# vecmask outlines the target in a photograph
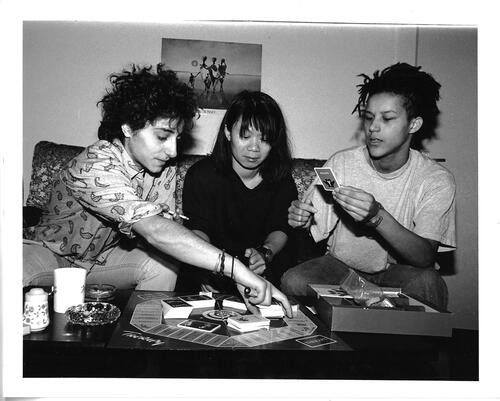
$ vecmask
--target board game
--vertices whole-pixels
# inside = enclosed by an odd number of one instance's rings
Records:
[[[271,320],[269,328],[242,333],[228,327],[227,321],[229,317],[241,316],[244,312],[235,308],[218,306],[214,307],[194,308],[188,319],[196,321],[197,326],[202,326],[204,321],[211,331],[193,329],[192,324],[185,325],[186,318],[164,318],[162,300],[172,298],[172,293],[151,291],[133,291],[125,309],[122,313],[108,346],[112,348],[191,349],[223,348],[224,349],[260,347],[289,340],[296,340],[297,345],[304,344],[311,348],[332,349],[349,347],[334,334],[324,330],[318,330],[318,326],[303,311],[299,309],[293,318],[286,317]],[[228,295],[215,294],[217,305],[222,305],[222,299]]]
[[[402,292],[400,288],[386,287],[381,287],[384,296],[391,301],[391,307],[374,306],[366,307],[357,304],[352,297],[338,285],[316,284],[309,284],[310,289],[315,292],[317,298],[316,309],[320,317],[332,331],[341,332],[375,333],[390,334],[439,336],[450,337],[452,333],[452,314],[447,311],[440,311]]]

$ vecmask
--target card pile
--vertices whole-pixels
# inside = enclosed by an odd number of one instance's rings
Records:
[[[243,316],[231,317],[227,318],[227,323],[228,327],[232,328],[240,332],[247,332],[259,330],[264,328],[269,329],[270,324],[270,320],[264,317],[255,315],[241,315]]]
[[[161,300],[163,311],[163,316],[165,319],[176,318],[188,318],[194,308],[193,306],[178,297],[173,297],[175,298],[170,298]]]
[[[216,330],[220,327],[220,325],[205,321],[188,319],[182,322],[177,325],[178,327],[185,328],[198,331],[207,332],[212,332]]]
[[[230,296],[230,297],[223,299],[222,304],[223,307],[229,307],[238,310],[246,312],[248,310],[247,309],[246,305],[242,299],[236,296]]]
[[[267,306],[259,305],[258,306],[261,316],[268,318],[282,318],[285,316],[284,311],[281,305],[277,302],[273,300],[271,304]]]
[[[194,308],[215,307],[215,299],[207,295],[197,294],[196,295],[192,295],[180,296],[179,298],[194,307]]]

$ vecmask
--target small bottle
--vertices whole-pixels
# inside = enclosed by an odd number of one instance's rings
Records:
[[[29,324],[31,331],[40,331],[44,329],[48,326],[50,321],[49,317],[48,298],[48,294],[42,288],[33,288],[25,294],[25,298],[23,319],[23,323]]]

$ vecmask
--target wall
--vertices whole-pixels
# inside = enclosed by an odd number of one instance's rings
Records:
[[[445,276],[450,290],[450,309],[457,313],[457,327],[477,328],[477,184],[477,166],[476,53],[475,32],[463,30],[439,30],[406,26],[370,26],[306,24],[219,23],[145,24],[61,22],[24,22],[24,92],[23,109],[24,137],[23,150],[24,188],[26,197],[30,174],[33,146],[40,140],[47,139],[62,143],[85,145],[95,140],[100,115],[95,103],[103,95],[107,74],[117,71],[133,62],[153,64],[161,60],[161,38],[177,38],[259,43],[263,45],[262,66],[262,90],[273,96],[281,106],[287,120],[295,157],[327,158],[334,151],[356,144],[357,118],[351,115],[357,96],[355,85],[360,82],[358,73],[370,73],[398,61],[421,64],[443,83],[443,118],[439,139],[428,146],[433,156],[446,158],[446,165],[455,173],[459,187],[459,248],[455,263],[456,275]],[[191,152],[206,153],[214,133],[203,133],[203,146]],[[463,163],[464,152],[470,157]]]
[[[456,29],[430,28],[418,30],[418,64],[423,66],[433,73],[442,86],[440,106],[441,113],[437,139],[430,144],[433,153],[446,159],[445,166],[452,171],[455,177],[457,188],[457,236],[458,246],[455,255],[456,260],[454,272],[444,272],[446,281],[450,291],[449,308],[459,314],[459,320],[477,325],[478,301],[478,143],[477,52],[477,31],[470,29]]]

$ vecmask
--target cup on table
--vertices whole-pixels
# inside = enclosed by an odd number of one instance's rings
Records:
[[[83,268],[69,267],[64,267],[62,268],[58,268],[54,270],[54,311],[58,313],[65,313],[68,308],[72,306],[84,303],[85,284],[87,271]]]
[[[25,294],[25,298],[23,319],[23,323],[30,325],[30,331],[40,331],[44,329],[48,326],[50,321],[48,303],[48,294],[41,288],[33,288]]]

